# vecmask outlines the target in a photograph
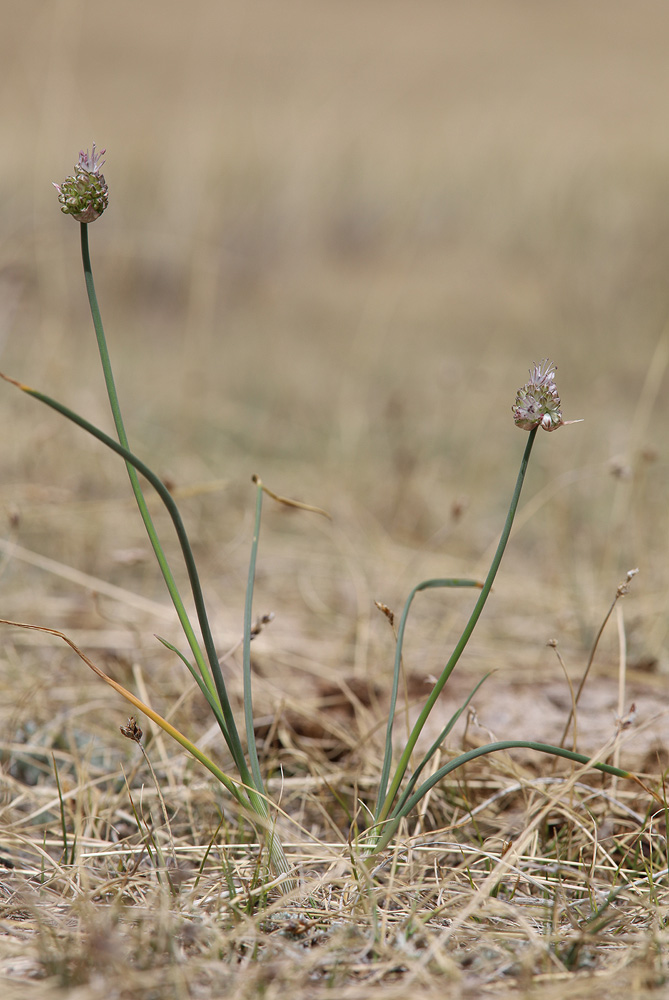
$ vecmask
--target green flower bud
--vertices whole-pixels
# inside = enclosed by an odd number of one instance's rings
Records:
[[[100,159],[106,150],[97,153],[93,142],[92,153],[80,151],[78,162],[75,166],[73,175],[67,177],[60,185],[55,183],[62,212],[71,215],[79,222],[88,224],[96,220],[104,211],[108,204],[108,188],[104,177],[100,172],[100,168],[104,161]]]

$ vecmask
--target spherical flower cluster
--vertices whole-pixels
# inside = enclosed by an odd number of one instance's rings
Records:
[[[528,431],[540,426],[547,431],[552,431],[565,424],[561,411],[561,401],[554,379],[556,368],[551,362],[546,360],[530,368],[530,380],[518,390],[513,408],[514,420],[517,426]]]
[[[108,204],[108,186],[99,168],[104,162],[101,158],[106,150],[97,153],[93,143],[92,153],[81,151],[73,175],[69,176],[60,184],[53,183],[58,192],[58,198],[63,213],[72,215],[77,221],[88,224],[96,220],[104,211]]]

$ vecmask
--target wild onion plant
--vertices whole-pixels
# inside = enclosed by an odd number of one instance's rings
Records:
[[[103,680],[176,740],[214,775],[265,841],[270,869],[284,892],[294,886],[291,869],[272,821],[272,805],[267,797],[255,739],[250,656],[253,593],[263,493],[270,493],[256,477],[256,512],[245,606],[243,648],[243,708],[245,739],[243,744],[223,676],[194,556],[182,518],[173,497],[158,476],[130,448],[117,395],[111,363],[95,291],[89,248],[89,225],[103,213],[108,203],[108,188],[101,170],[103,162],[94,145],[91,153],[81,151],[74,173],[57,187],[61,210],[79,222],[84,276],[100,357],[116,431],[116,440],[60,402],[2,374],[3,378],[77,424],[125,461],[135,499],[191,655],[187,655],[163,638],[161,642],[181,659],[193,677],[218,724],[238,773],[230,776],[178,730],[99,668],[60,631],[32,626],[62,637]],[[556,746],[517,740],[489,744],[458,756],[421,781],[423,773],[483,681],[479,683],[449,721],[413,770],[408,774],[416,746],[428,718],[466,646],[485,606],[508,541],[538,428],[551,432],[569,422],[563,420],[553,365],[546,361],[531,368],[529,381],[518,391],[513,411],[515,424],[529,433],[500,542],[484,583],[458,579],[430,579],[418,584],[409,595],[399,622],[390,706],[376,806],[362,842],[365,855],[372,855],[384,849],[395,835],[402,820],[441,779],[475,757],[520,747],[568,759],[623,778],[635,778],[628,772]],[[420,591],[442,587],[476,587],[481,591],[464,630],[424,706],[398,759],[394,762],[393,729],[401,667],[403,639],[412,602]],[[199,637],[188,614],[149,511],[142,487],[142,478],[155,490],[169,513],[178,538],[197,615]]]

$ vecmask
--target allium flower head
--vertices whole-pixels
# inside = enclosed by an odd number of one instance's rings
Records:
[[[530,379],[517,393],[513,411],[515,424],[522,429],[529,431],[539,426],[548,431],[552,431],[565,424],[561,411],[561,401],[554,379],[556,368],[551,362],[545,360],[530,369]]]
[[[78,162],[75,166],[73,175],[69,176],[60,184],[53,183],[58,192],[58,198],[63,213],[72,215],[80,223],[92,223],[104,212],[108,204],[108,188],[104,177],[99,169],[105,161],[100,158],[104,155],[105,149],[98,153],[93,142],[92,152],[80,152]]]

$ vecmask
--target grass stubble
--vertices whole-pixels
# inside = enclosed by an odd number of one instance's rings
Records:
[[[309,524],[285,511],[267,511],[257,598],[276,617],[253,642],[260,737],[270,796],[282,806],[284,844],[309,890],[287,902],[259,882],[257,852],[197,768],[149,723],[144,747],[158,780],[160,796],[143,755],[118,732],[129,712],[46,637],[3,636],[2,773],[2,972],[5,996],[310,996],[329,987],[339,996],[514,993],[628,996],[661,995],[666,975],[666,821],[646,796],[611,780],[509,757],[486,759],[432,790],[421,814],[401,829],[397,847],[374,872],[364,871],[347,839],[358,799],[372,795],[382,758],[381,732],[392,649],[388,624],[373,602],[399,603],[414,580],[437,572],[468,572],[494,534],[489,490],[479,489],[469,453],[481,442],[480,476],[501,439],[482,419],[460,445],[446,428],[458,490],[439,482],[437,429],[417,427],[415,401],[425,386],[425,409],[447,406],[419,371],[407,373],[407,393],[390,393],[367,411],[360,401],[374,361],[372,347],[353,347],[361,377],[342,396],[336,447],[329,438],[318,474],[299,458],[299,440],[279,440],[283,465],[276,460],[272,408],[259,420],[241,398],[234,414],[248,437],[265,439],[266,478],[334,507],[335,527]],[[664,466],[644,444],[651,432],[668,339],[662,334],[645,383],[607,412],[606,394],[596,387],[598,423],[611,427],[612,440],[570,467],[559,452],[562,480],[538,464],[538,487],[516,523],[518,547],[466,665],[468,688],[491,666],[507,668],[480,690],[466,725],[451,735],[448,752],[469,748],[487,725],[498,737],[509,698],[529,717],[542,692],[536,666],[550,670],[538,649],[556,632],[576,692],[599,624],[626,569],[641,564],[618,633],[608,624],[575,715],[579,741],[595,754],[617,730],[607,694],[586,703],[627,665],[627,689],[641,689],[662,714],[663,671],[642,653],[661,647],[667,581],[661,570],[666,516]],[[80,438],[22,411],[7,415],[7,459],[19,485],[2,492],[8,527],[3,559],[6,616],[57,622],[126,686],[146,693],[161,713],[213,743],[215,736],[184,675],[151,638],[156,629],[172,638],[160,592],[118,479]],[[211,458],[174,459],[174,477],[219,611],[226,679],[238,705],[242,688],[237,633],[251,524],[250,497],[240,475],[216,482],[221,467]],[[407,641],[406,716],[422,701],[436,654],[464,621],[467,604],[449,594],[448,611],[431,597],[418,607]],[[633,695],[618,698],[620,753],[659,787],[667,762],[663,739],[655,737],[634,752],[653,713],[637,713],[637,724],[622,729]],[[364,322],[383,332],[392,282],[380,280]],[[312,459],[324,442],[316,410],[297,400],[300,415]],[[617,422],[632,426],[631,463],[605,461],[620,439]],[[566,264],[554,292],[563,307],[577,311]],[[572,708],[572,693],[556,668],[562,698],[556,742]],[[314,263],[314,296],[333,303],[337,293]],[[366,429],[372,429],[367,451],[360,449],[350,481],[342,470]],[[454,409],[463,402],[453,379],[467,370],[464,353],[449,376]],[[589,274],[595,286],[615,285],[615,266]],[[202,453],[208,456],[224,419],[205,428]],[[528,588],[528,570],[539,553],[547,573]],[[576,229],[593,224],[586,209],[566,217]],[[416,463],[408,424],[425,443]],[[35,560],[46,550],[53,558],[39,570],[17,556]],[[463,517],[462,491],[473,491],[473,509]],[[629,372],[630,339],[616,362]],[[281,371],[289,399],[293,388],[288,363]],[[450,270],[437,252],[433,268],[442,275]],[[212,386],[205,381],[202,408],[212,398]],[[650,244],[658,231],[647,219]]]
[[[546,775],[508,759],[475,767],[434,789],[422,817],[401,833],[396,846],[371,873],[345,842],[347,809],[374,783],[381,761],[371,753],[374,743],[349,722],[349,745],[341,743],[333,763],[331,740],[308,737],[308,755],[279,740],[282,772],[268,782],[269,793],[279,797],[296,839],[283,842],[289,857],[302,871],[301,890],[292,898],[278,897],[260,876],[258,851],[230,816],[221,816],[218,798],[190,761],[162,742],[160,733],[145,740],[157,787],[142,756],[127,760],[119,774],[119,748],[86,731],[86,716],[100,705],[97,690],[79,691],[77,716],[66,710],[51,723],[2,747],[6,757],[3,829],[3,968],[10,996],[19,996],[29,982],[31,994],[150,996],[278,996],[287,989],[306,996],[333,987],[339,996],[361,996],[376,987],[387,997],[408,989],[474,995],[505,983],[515,991],[552,983],[558,995],[579,971],[594,974],[612,997],[622,981],[642,992],[664,981],[663,940],[667,863],[664,817],[648,813],[648,801],[582,773]],[[327,731],[327,707],[304,717],[314,730]],[[332,813],[331,799],[342,802],[342,817]]]

